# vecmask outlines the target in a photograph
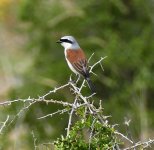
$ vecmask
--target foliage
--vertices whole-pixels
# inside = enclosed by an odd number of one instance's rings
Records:
[[[90,115],[86,115],[85,117],[84,111],[79,110],[81,111],[80,120],[75,123],[72,128],[68,136],[64,137],[62,135],[60,139],[59,137],[54,143],[55,147],[56,150],[64,150],[68,149],[72,150],[76,150],[80,149],[83,150],[92,149],[90,150],[96,149],[94,150],[101,149],[111,149],[117,144],[116,141],[116,137],[114,133],[114,128],[107,124],[101,124],[99,120],[94,116]],[[86,108],[81,108],[84,109]],[[88,133],[88,138],[87,136]]]

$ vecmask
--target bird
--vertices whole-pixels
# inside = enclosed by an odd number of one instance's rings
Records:
[[[85,80],[86,80],[90,89],[92,93],[95,93],[95,88],[90,78],[90,75],[88,67],[88,62],[87,60],[84,52],[80,47],[78,43],[74,37],[72,36],[64,36],[60,38],[57,42],[57,43],[61,44],[64,48],[64,52],[67,63],[69,67],[76,75],[83,76]]]

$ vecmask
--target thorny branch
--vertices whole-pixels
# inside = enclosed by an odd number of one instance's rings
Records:
[[[152,145],[154,143],[154,139],[149,139],[149,140],[144,142],[138,141],[140,142],[135,143],[135,145],[129,147],[122,150],[132,150],[138,147],[139,147],[143,148],[141,149],[151,147],[151,143]]]
[[[89,138],[89,150],[91,149],[91,142],[93,134],[94,126],[95,121],[96,123],[96,118],[95,118],[92,123],[91,128],[91,130]]]
[[[59,100],[49,99],[51,100],[42,99],[42,97],[38,97],[40,98],[35,98],[37,99],[33,98],[21,99],[11,100],[13,101],[8,101],[0,102],[0,105],[7,106],[8,106],[14,103],[18,102],[22,102],[23,104],[27,103],[38,102],[44,102],[48,104],[51,103],[60,104],[64,106],[72,106],[72,104],[67,102],[61,101],[63,100]]]
[[[103,57],[100,57],[102,58],[90,67],[90,73],[96,65],[101,63],[106,57],[107,59],[107,56]]]
[[[38,148],[37,144],[36,146],[37,138],[35,136],[33,131],[31,132],[32,136],[34,145],[34,150],[37,150]]]
[[[119,132],[115,131],[114,133],[121,136],[123,138],[133,144],[134,142],[131,140],[126,136]]]
[[[0,106],[8,106],[14,103],[20,102],[24,104],[23,108],[21,108],[19,112],[15,115],[14,119],[9,122],[11,123],[8,124],[9,120],[9,114],[7,117],[5,121],[0,123],[2,125],[0,128],[0,134],[2,134],[2,131],[6,125],[7,124],[9,125],[10,124],[25,111],[29,109],[31,107],[36,103],[45,102],[43,103],[49,104],[49,103],[62,105],[64,108],[65,109],[58,110],[50,114],[45,115],[38,118],[39,119],[44,119],[47,117],[51,117],[54,115],[58,114],[62,114],[66,112],[69,112],[69,116],[67,130],[67,136],[69,136],[70,131],[72,123],[72,118],[74,114],[77,110],[78,109],[84,106],[85,108],[85,114],[88,113],[92,114],[92,115],[100,121],[103,125],[107,125],[108,124],[107,117],[102,115],[100,112],[102,112],[102,106],[101,102],[102,102],[100,99],[100,105],[98,109],[93,105],[93,102],[90,102],[90,100],[96,93],[93,94],[89,96],[83,96],[81,92],[82,90],[85,86],[86,80],[83,80],[83,81],[80,87],[78,88],[74,83],[70,82],[69,82],[64,85],[55,88],[42,96],[37,97],[39,98],[34,98],[20,99],[12,100],[8,101],[0,102]],[[70,86],[73,91],[73,94],[75,94],[75,97],[74,102],[70,103],[63,100],[46,99],[47,97],[48,96],[58,91],[63,89],[69,86]],[[132,146],[129,147],[124,149],[125,150],[130,150],[135,148],[141,146],[144,148],[151,146],[149,145],[153,143],[154,143],[154,138],[153,140],[149,139],[148,141],[144,142],[139,142],[134,144],[134,142],[128,138],[128,137],[117,131],[115,131],[115,134],[120,136],[124,139],[128,141],[129,141]],[[101,59],[91,66],[89,72],[95,74],[93,71],[96,65],[100,64],[100,68],[101,67],[103,71],[103,68],[101,63],[107,56],[105,57],[101,57]],[[92,139],[93,133],[93,125],[95,121],[94,119],[92,126],[91,124],[91,130],[89,142],[89,148],[90,150],[91,137]],[[33,131],[32,130],[32,134],[34,142],[34,146],[35,150],[39,147],[36,144],[37,139],[36,138]],[[92,58],[94,54],[92,54],[88,61],[89,62],[91,58]]]
[[[57,88],[55,88],[55,89],[50,91],[41,97],[39,98],[44,99],[46,99],[44,98],[51,94],[54,93],[58,92],[57,91],[66,87],[69,86],[69,83],[66,84],[61,86]]]
[[[68,125],[67,130],[67,135],[68,137],[69,133],[72,121],[72,117],[75,110],[76,104],[78,99],[77,95],[75,99],[75,100],[73,104],[74,104],[74,108],[73,106],[69,115]]]
[[[38,118],[36,119],[43,119],[50,116],[51,117],[52,117],[57,114],[62,114],[70,110],[66,109],[61,109],[63,110],[59,110],[53,113],[49,114],[46,115]]]

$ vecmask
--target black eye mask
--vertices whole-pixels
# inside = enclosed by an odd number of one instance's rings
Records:
[[[74,43],[70,40],[66,39],[60,39],[61,42],[64,42],[72,44]]]

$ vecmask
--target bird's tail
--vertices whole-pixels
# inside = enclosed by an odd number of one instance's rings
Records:
[[[86,80],[90,89],[92,93],[96,93],[95,87],[90,79],[91,78],[86,78]]]

